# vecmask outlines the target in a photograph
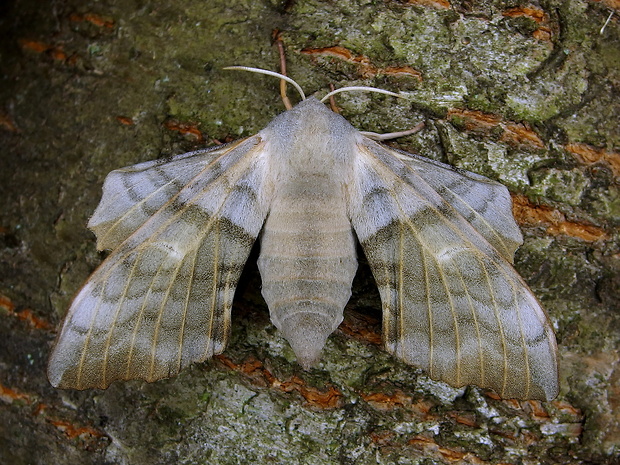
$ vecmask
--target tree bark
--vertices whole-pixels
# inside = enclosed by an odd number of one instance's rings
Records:
[[[613,0],[468,1],[428,0],[392,1],[234,1],[134,2],[107,0],[97,2],[11,0],[0,5],[0,450],[0,462],[16,464],[70,463],[91,464],[264,463],[335,464],[484,463],[495,464],[616,463],[620,456],[620,275],[618,229],[620,222],[620,134],[618,130],[620,69],[618,58],[620,4]],[[44,371],[52,341],[74,293],[103,259],[85,225],[100,198],[103,179],[113,169],[255,134],[282,110],[277,79],[222,69],[226,65],[243,65],[278,70],[278,50],[270,44],[273,30],[279,28],[288,58],[288,74],[310,94],[348,85],[368,85],[407,93],[407,99],[356,93],[337,97],[342,114],[361,131],[394,132],[427,122],[423,132],[393,141],[391,145],[491,177],[508,186],[526,243],[517,252],[516,267],[546,308],[555,327],[560,351],[561,393],[553,402],[499,400],[494,394],[474,387],[455,389],[387,355],[380,346],[380,302],[370,270],[362,261],[342,326],[329,339],[318,368],[305,372],[296,364],[292,351],[268,319],[253,252],[237,290],[231,339],[223,355],[183,371],[178,377],[153,383],[116,381],[108,390],[64,391],[51,388]]]

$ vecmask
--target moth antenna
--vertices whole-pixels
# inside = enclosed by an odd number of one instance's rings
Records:
[[[349,86],[334,90],[331,91],[321,99],[321,103],[329,99],[333,110],[335,106],[333,96],[338,93],[348,91],[355,91],[374,92],[401,98],[407,98],[402,94],[396,93],[379,88],[364,86]],[[419,131],[424,127],[424,123],[420,123],[413,128],[408,130],[384,134],[380,134],[372,132],[360,132],[365,136],[371,139],[379,141],[402,137],[413,134]]]
[[[293,85],[299,93],[302,99],[303,100],[307,99],[301,87],[292,79],[282,74],[275,72],[258,68],[242,66],[229,66],[222,69],[229,70],[241,70],[277,77]]]
[[[330,92],[321,99],[321,102],[325,103],[324,102],[335,94],[347,91],[355,91],[374,92],[401,98],[406,98],[403,94],[393,92],[378,88],[365,86],[350,86],[334,90]]]
[[[609,15],[606,21],[600,30],[599,34],[601,35],[603,34],[605,29],[611,20],[614,14],[614,11],[612,10]]]

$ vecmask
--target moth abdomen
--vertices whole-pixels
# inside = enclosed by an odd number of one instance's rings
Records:
[[[271,311],[273,324],[281,331],[295,353],[298,363],[305,369],[309,369],[317,363],[327,338],[337,327],[342,320],[342,310],[328,302],[322,302],[315,299],[311,300],[306,299],[289,302],[286,306],[280,306],[278,311]],[[274,317],[277,313],[281,313],[279,318]]]
[[[327,338],[342,321],[344,307],[351,296],[351,285],[357,266],[354,250],[347,257],[306,257],[302,258],[261,256],[259,264],[263,285],[262,293],[269,307],[271,320],[289,342],[295,353],[299,363],[307,369],[316,363]]]
[[[291,205],[284,200],[275,204],[280,208],[271,211],[266,223],[261,241],[261,252],[258,263],[263,285],[262,293],[268,305],[272,322],[281,330],[293,349],[300,364],[306,369],[317,363],[322,348],[327,338],[342,321],[344,307],[351,296],[351,284],[357,268],[355,243],[351,227],[345,214],[345,207],[342,201],[314,203]]]

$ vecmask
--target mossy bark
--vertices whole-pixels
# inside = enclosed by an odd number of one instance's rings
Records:
[[[0,417],[0,462],[18,464],[59,463],[109,464],[370,463],[616,463],[620,456],[620,274],[618,228],[620,221],[619,45],[619,4],[611,0],[469,1],[215,1],[153,2],[105,0],[99,2],[11,0],[0,5]],[[378,132],[400,131],[425,120],[425,131],[391,143],[395,146],[492,177],[506,184],[522,205],[517,216],[526,237],[515,264],[547,309],[558,335],[562,382],[560,397],[551,403],[503,401],[474,387],[454,389],[390,357],[380,348],[380,303],[369,268],[362,263],[343,325],[329,340],[320,367],[307,373],[300,369],[284,339],[269,322],[253,254],[237,293],[231,341],[223,356],[156,383],[116,383],[106,391],[55,391],[46,380],[45,365],[54,334],[74,293],[102,259],[85,224],[100,198],[101,181],[112,169],[256,133],[282,109],[275,78],[222,70],[222,66],[238,64],[277,70],[278,52],[270,43],[273,29],[280,29],[288,56],[288,72],[309,93],[324,92],[330,85],[370,85],[408,93],[408,100],[367,94],[348,94],[337,100],[343,114],[359,129]]]

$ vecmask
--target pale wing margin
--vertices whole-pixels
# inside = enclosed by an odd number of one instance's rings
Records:
[[[213,152],[172,160],[172,166],[157,164],[129,172],[140,172],[121,185],[144,186],[143,190],[136,189],[136,202],[119,209],[121,222],[109,221],[107,229],[119,228],[118,237],[129,234],[92,275],[74,299],[49,361],[48,376],[53,386],[67,388],[106,388],[113,380],[138,378],[150,381],[174,375],[190,363],[203,360],[223,350],[228,338],[232,301],[238,279],[249,253],[266,217],[270,201],[270,190],[265,188],[268,162],[268,155],[260,138],[255,137],[217,154]],[[191,177],[182,179],[185,184],[167,199],[162,197],[160,206],[132,232],[134,218],[142,218],[144,205],[154,206],[139,200],[163,195],[167,190],[160,186],[175,184],[180,167],[193,171]],[[158,187],[153,180],[163,176],[170,178]],[[192,160],[201,168],[181,162]],[[111,203],[113,194],[109,192],[105,201]],[[103,218],[106,213],[100,210],[97,217]],[[115,226],[125,221],[129,226]]]
[[[489,215],[493,205],[485,200],[487,213],[478,216],[464,214],[462,205],[451,205],[448,198],[439,194],[434,184],[439,175],[432,174],[434,163],[429,164],[424,177],[391,150],[367,139],[359,144],[354,171],[354,181],[348,188],[351,221],[368,259],[379,288],[383,309],[383,337],[387,350],[409,363],[425,369],[431,377],[458,386],[473,384],[495,390],[501,397],[549,400],[558,393],[557,350],[554,334],[544,310],[517,272],[513,269],[505,252],[499,252],[495,245],[502,242],[489,227],[477,228]],[[453,184],[464,183],[466,187],[454,186],[452,190],[469,193],[468,198],[487,195],[485,183],[469,176],[453,177]]]

